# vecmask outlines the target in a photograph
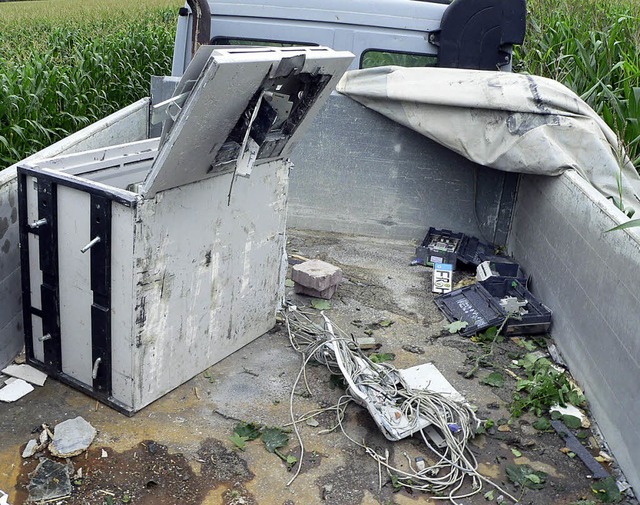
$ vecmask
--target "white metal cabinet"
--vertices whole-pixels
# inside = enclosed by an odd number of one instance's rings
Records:
[[[351,54],[323,48],[261,48],[217,49],[204,47],[178,86],[174,99],[156,106],[155,115],[165,117],[162,137],[25,164],[18,168],[23,298],[28,362],[128,414],[136,411],[272,328],[283,287],[286,207],[290,149],[320,107],[351,60]]]

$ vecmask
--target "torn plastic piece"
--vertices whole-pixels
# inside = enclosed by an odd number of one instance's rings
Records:
[[[564,408],[558,404],[557,404],[550,407],[550,413],[557,412],[562,415],[571,416],[579,419],[581,423],[581,427],[587,429],[591,427],[591,423],[587,416],[578,408],[571,404],[567,404]]]
[[[72,490],[70,476],[73,471],[73,465],[70,463],[65,465],[46,458],[41,458],[41,462],[34,471],[29,476],[31,480],[27,487],[29,494],[29,502],[45,502],[69,496]]]
[[[454,423],[448,423],[448,426],[452,433],[456,434],[456,433],[460,432],[462,428],[458,424]]]
[[[12,381],[7,380],[6,384],[0,391],[0,401],[5,402],[13,402],[18,400],[34,390],[33,386],[27,382],[21,379],[16,379]]]
[[[0,490],[0,505],[10,505],[8,502],[9,495],[5,492],[2,490]]]
[[[512,296],[507,296],[502,298],[499,303],[506,313],[515,315],[519,317],[528,314],[526,307],[528,303],[526,299],[520,299],[516,297]]]
[[[594,479],[603,479],[609,477],[608,471],[599,463],[595,459],[591,454],[580,442],[566,426],[561,420],[552,420],[551,425],[564,441],[565,445],[580,458],[591,473]]]
[[[458,260],[465,265],[476,268],[481,263],[486,260],[496,256],[496,248],[492,245],[482,241],[476,237],[464,235],[456,253]]]
[[[432,292],[437,293],[448,293],[452,291],[453,269],[453,265],[445,263],[435,263],[432,278]]]
[[[527,281],[525,274],[521,268],[517,263],[510,262],[508,259],[499,257],[492,260],[486,260],[479,264],[476,270],[476,279],[480,282],[500,282],[502,278],[508,278],[519,281],[522,285],[526,285]]]

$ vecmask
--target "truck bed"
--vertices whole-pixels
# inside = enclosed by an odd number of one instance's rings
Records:
[[[421,493],[396,492],[389,477],[362,449],[351,442],[338,430],[321,435],[320,431],[335,426],[335,415],[327,411],[317,417],[319,425],[299,424],[305,451],[301,475],[287,488],[291,473],[281,459],[266,450],[260,439],[247,443],[245,450],[238,450],[229,439],[238,421],[254,422],[272,427],[285,427],[290,421],[290,395],[301,364],[300,355],[291,348],[285,326],[281,325],[129,418],[52,379],[20,401],[0,408],[0,432],[4,433],[0,454],[0,488],[10,493],[10,503],[23,503],[27,496],[25,486],[38,461],[19,457],[23,448],[42,422],[50,426],[81,415],[99,431],[87,454],[71,458],[75,473],[82,467],[82,478],[75,479],[72,497],[57,503],[102,503],[107,495],[119,500],[128,495],[131,503],[230,504],[305,504],[412,503]],[[497,345],[491,364],[481,367],[476,378],[466,379],[462,374],[470,369],[482,348],[475,341],[443,331],[444,318],[432,302],[430,268],[410,265],[416,247],[412,241],[290,229],[287,248],[291,263],[299,256],[322,259],[343,268],[344,278],[326,313],[336,325],[357,337],[373,336],[381,346],[377,352],[396,354],[392,363],[400,369],[431,361],[466,399],[477,407],[477,416],[497,422],[489,434],[477,436],[470,445],[479,462],[479,472],[519,498],[523,491],[514,487],[504,473],[508,463],[528,464],[549,474],[543,490],[525,490],[520,503],[569,504],[593,495],[588,470],[579,459],[563,454],[564,441],[554,432],[538,432],[530,426],[536,420],[529,413],[506,424],[515,380],[505,373],[506,384],[496,389],[481,382],[489,372],[506,368],[513,358],[528,352],[511,338]],[[430,455],[423,442],[416,437],[398,442],[387,441],[364,409],[352,404],[347,410],[343,429],[353,438],[379,450],[389,449],[391,460],[406,469],[405,451],[410,458]],[[344,392],[324,366],[307,366],[310,396],[301,385],[293,396],[293,409],[296,415],[335,404]],[[319,318],[319,312],[310,307],[312,298],[295,294],[289,286],[286,299]],[[596,455],[602,439],[587,429],[585,442]],[[299,456],[299,445],[293,433],[282,454]],[[485,504],[490,486],[463,503]],[[471,276],[456,271],[455,283]],[[425,494],[422,503],[431,503]]]

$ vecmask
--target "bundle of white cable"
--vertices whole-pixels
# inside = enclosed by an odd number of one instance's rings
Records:
[[[301,447],[300,462],[296,473],[289,483],[294,481],[299,472],[304,452],[303,444],[296,424],[329,409],[322,409],[296,418],[293,409],[294,393],[302,377],[309,390],[306,378],[306,365],[312,359],[326,365],[333,374],[342,374],[348,386],[348,392],[352,399],[367,408],[377,421],[390,412],[397,412],[396,417],[404,416],[411,427],[411,432],[420,433],[432,456],[432,464],[423,468],[414,468],[412,461],[405,453],[410,471],[394,467],[390,461],[388,451],[383,455],[355,440],[345,432],[342,422],[349,398],[342,397],[332,409],[336,411],[337,426],[351,441],[364,448],[367,453],[391,474],[396,476],[396,482],[405,487],[432,493],[434,499],[446,499],[455,504],[457,500],[479,493],[486,481],[516,503],[517,499],[477,472],[477,461],[466,444],[474,435],[479,422],[469,405],[458,402],[444,395],[427,389],[413,390],[407,385],[395,367],[386,363],[374,363],[362,353],[353,339],[338,328],[337,334],[331,321],[321,312],[324,322],[323,326],[314,323],[308,315],[291,305],[283,314],[292,347],[303,355],[303,364],[294,385],[290,400],[290,410],[293,426]],[[443,450],[433,447],[421,427],[427,424],[437,427],[446,442],[446,446]],[[471,491],[459,492],[467,480],[471,483]],[[388,439],[394,438],[381,429]]]

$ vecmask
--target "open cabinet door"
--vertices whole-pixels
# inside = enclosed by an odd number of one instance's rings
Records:
[[[238,175],[249,175],[254,164],[288,156],[292,145],[318,111],[354,57],[351,53],[334,51],[323,47],[284,48],[256,47],[213,49],[205,45],[196,56],[178,86],[171,107],[167,107],[165,123],[157,157],[141,189],[142,197],[153,197],[156,193],[225,173],[234,172]],[[182,100],[177,99],[188,92]]]

